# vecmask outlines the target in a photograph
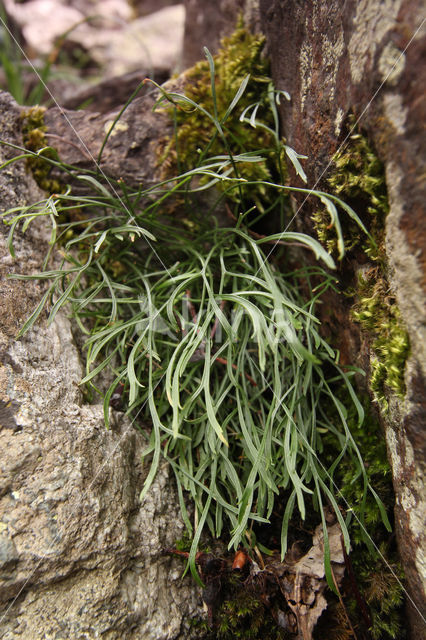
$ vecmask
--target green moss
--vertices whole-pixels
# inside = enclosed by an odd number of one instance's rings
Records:
[[[345,500],[342,506],[346,508],[350,506],[352,517],[350,528],[352,550],[350,557],[359,591],[367,604],[371,618],[370,635],[376,640],[403,639],[404,613],[403,606],[403,573],[394,538],[385,527],[373,496],[369,492],[364,502],[359,479],[354,478],[352,461],[349,457],[345,457],[336,471],[334,480]],[[347,418],[348,426],[354,437],[364,462],[367,476],[370,483],[381,498],[390,519],[392,519],[394,499],[391,470],[387,456],[386,445],[378,421],[372,413],[367,410],[362,428],[357,428],[357,414],[351,407]],[[355,630],[361,622],[360,612],[350,582],[346,579],[344,602]],[[334,441],[325,437],[325,446],[330,452],[330,463],[333,456]],[[366,545],[365,531],[379,550]],[[337,394],[342,402],[347,391],[343,387]],[[363,407],[368,408],[368,398],[363,398]],[[339,624],[337,617],[335,623],[331,618],[329,625]],[[330,404],[330,412],[336,411]]]
[[[382,409],[386,410],[388,406],[387,395],[392,392],[402,399],[405,394],[404,373],[406,360],[409,354],[409,339],[394,297],[390,290],[387,276],[388,268],[384,242],[385,221],[389,208],[384,168],[380,160],[366,137],[358,132],[351,136],[349,144],[333,156],[333,169],[328,181],[331,190],[351,204],[363,220],[369,231],[371,238],[361,237],[359,228],[349,221],[344,229],[345,244],[349,250],[354,249],[362,250],[370,262],[370,266],[358,280],[355,292],[356,299],[351,315],[371,337],[372,348],[370,385]],[[319,211],[313,217],[315,226],[319,239],[333,253],[337,253],[337,239],[329,223],[329,219],[324,211]],[[353,119],[349,119],[349,126],[353,127]]]
[[[381,275],[379,267],[373,267],[358,279],[357,301],[352,310],[352,316],[372,337],[372,348],[375,355],[371,359],[371,387],[382,408],[386,409],[388,405],[386,397],[388,390],[392,390],[398,397],[403,398],[405,394],[404,372],[405,368],[405,363],[410,351],[408,334],[402,322],[399,310],[391,293],[385,277]]]
[[[264,125],[274,128],[273,116],[270,108],[266,108],[271,80],[269,76],[269,62],[261,55],[265,40],[263,36],[251,34],[240,24],[231,36],[223,39],[218,53],[213,57],[215,66],[215,96],[212,95],[210,66],[207,60],[199,62],[186,72],[185,96],[211,114],[217,113],[219,121],[223,117],[246,76],[251,75],[246,88],[230,118],[223,123],[224,139],[219,135],[212,120],[199,109],[185,107],[173,109],[176,126],[175,135],[163,139],[158,148],[159,163],[165,178],[190,169],[208,152],[209,157],[226,153],[235,154],[264,151],[264,161],[240,163],[234,167],[234,176],[244,175],[245,180],[269,180],[279,176],[282,180],[285,169],[284,151],[276,152],[273,132],[261,127],[251,128],[239,119],[244,109],[257,103],[265,104],[265,110],[260,107],[258,114]],[[250,187],[245,206],[254,204],[261,213],[267,208],[266,187],[261,184]],[[227,200],[242,201],[242,186],[238,191],[234,189],[227,193]]]
[[[328,180],[331,192],[341,197],[352,204],[365,223],[371,234],[373,241],[362,236],[359,227],[352,222],[347,222],[343,230],[345,242],[348,251],[357,246],[361,245],[368,256],[373,260],[381,260],[384,253],[384,229],[385,219],[389,209],[386,183],[383,165],[367,139],[358,132],[350,136],[348,145],[342,150],[337,152],[332,159],[333,168]],[[330,223],[329,218],[325,211],[321,210],[313,215],[314,225],[320,240],[328,249],[332,253],[337,254],[337,238]],[[353,126],[354,120],[349,118],[349,127]]]
[[[210,627],[206,618],[193,620],[193,624],[200,632],[205,640],[231,640],[235,639],[250,640],[285,640],[289,637],[276,623],[269,610],[255,593],[252,593],[238,576],[231,574],[226,577],[222,585],[223,593],[222,601],[215,612],[213,626]]]
[[[259,599],[255,596],[251,594],[241,585],[223,603],[218,612],[217,619],[217,632],[216,636],[217,640],[232,640],[236,638],[256,640],[260,638],[263,640],[279,640],[285,637],[278,627],[270,613]]]
[[[356,226],[348,222],[343,230],[346,244],[358,261],[367,263],[357,281],[355,288],[355,302],[351,311],[352,318],[360,324],[363,332],[370,337],[372,354],[370,360],[370,386],[382,410],[387,410],[389,393],[394,393],[401,398],[405,395],[404,374],[406,360],[409,354],[409,339],[388,281],[388,266],[385,248],[385,223],[389,208],[384,167],[368,140],[361,133],[356,132],[345,149],[334,156],[332,173],[328,181],[331,190],[346,200],[360,215],[370,234],[371,238],[362,237]],[[336,481],[355,515],[350,530],[353,548],[351,558],[358,586],[369,608],[371,619],[370,635],[375,639],[404,638],[403,588],[400,581],[404,577],[395,542],[383,525],[376,502],[370,494],[363,505],[359,483],[354,481],[352,462],[346,458],[339,467]],[[369,481],[382,500],[390,518],[393,510],[394,497],[389,463],[387,457],[386,446],[378,421],[368,411],[361,430],[356,428],[356,414],[348,416],[348,425],[354,436],[364,462]],[[315,216],[318,237],[332,251],[336,251],[337,241],[325,214],[321,212]],[[356,631],[360,615],[355,599],[349,592],[345,603]],[[359,521],[362,511],[365,529],[380,549],[380,553],[365,546],[365,534]],[[363,407],[368,407],[368,398],[364,398]]]
[[[188,552],[189,552],[192,544],[192,538],[189,533],[185,530],[183,537],[177,540],[176,541],[174,547],[177,551]]]
[[[380,497],[389,514],[392,513],[394,498],[390,467],[387,457],[386,444],[377,421],[367,409],[362,428],[357,428],[357,415],[351,409],[348,418],[348,426],[353,434],[363,459],[368,479]],[[342,494],[356,516],[351,525],[351,540],[354,545],[361,545],[365,540],[365,534],[359,521],[364,521],[364,525],[368,533],[374,540],[389,536],[383,524],[377,504],[370,492],[364,502],[360,485],[362,481],[354,479],[353,470],[353,464],[349,457],[342,461],[337,478]],[[363,406],[368,408],[368,398],[364,398]]]
[[[402,640],[407,636],[404,629],[405,615],[403,608],[403,589],[400,582],[403,578],[403,572],[395,550],[391,548],[391,544],[383,542],[380,546],[380,552],[386,559],[389,566],[384,566],[382,561],[379,557],[375,560],[363,558],[355,554],[353,562],[362,591],[370,612],[372,623],[370,629],[371,636],[375,640],[384,640],[388,638]],[[352,607],[355,616],[355,607],[353,602]]]
[[[35,106],[22,113],[22,118],[23,122],[22,129],[24,146],[28,150],[37,153],[43,149],[43,150],[38,156],[32,156],[27,159],[27,164],[37,184],[45,191],[49,193],[59,193],[63,190],[60,182],[56,179],[52,179],[51,175],[52,165],[44,158],[56,159],[56,153],[48,144],[45,135],[47,128],[44,122],[44,114],[46,110],[45,107]]]

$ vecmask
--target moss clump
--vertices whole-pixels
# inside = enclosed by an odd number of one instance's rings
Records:
[[[340,196],[351,204],[360,215],[371,234],[373,241],[361,237],[359,227],[349,220],[343,231],[347,251],[362,243],[364,251],[373,260],[380,260],[384,253],[384,225],[386,216],[389,210],[387,190],[383,164],[378,157],[365,137],[358,132],[351,136],[348,146],[343,150],[336,153],[333,158],[333,170],[327,181],[333,193]],[[328,249],[332,253],[337,254],[337,238],[330,225],[326,212],[322,210],[314,214],[313,218],[316,231],[320,240]],[[353,120],[349,119],[349,126],[353,126]]]
[[[232,35],[222,40],[219,52],[213,57],[215,68],[215,91],[213,96],[211,72],[208,61],[200,61],[186,73],[185,96],[200,106],[197,110],[186,106],[174,109],[175,135],[164,139],[158,147],[158,160],[164,179],[195,167],[208,154],[209,158],[225,153],[234,156],[242,153],[263,151],[264,159],[257,162],[242,162],[234,165],[233,176],[244,175],[245,180],[271,180],[274,176],[283,179],[285,163],[282,149],[277,150],[273,133],[274,123],[272,112],[267,106],[270,94],[269,62],[261,55],[265,40],[263,36],[251,34],[240,23]],[[214,123],[200,108],[211,114],[217,114],[217,119],[221,121],[247,74],[250,79],[235,109],[222,125],[224,136],[219,135]],[[265,211],[266,186],[260,185],[250,185],[250,193],[246,192],[245,205],[255,204],[260,213]],[[246,108],[260,102],[259,116],[270,131],[263,127],[249,128],[246,122],[240,122],[240,116]],[[227,192],[228,199],[240,202],[242,198],[242,187]]]
[[[380,552],[389,565],[384,566],[382,559],[378,556],[374,559],[354,554],[353,562],[359,584],[368,607],[371,618],[370,634],[374,640],[386,640],[391,639],[402,640],[407,637],[404,627],[405,616],[403,608],[403,589],[400,583],[404,576],[397,554],[391,543],[383,542],[380,546]],[[354,601],[350,607],[355,621],[357,615]]]
[[[388,196],[383,163],[380,160],[365,137],[359,133],[351,135],[351,143],[348,149],[337,153],[333,158],[334,170],[329,179],[329,184],[334,193],[341,196],[345,195],[349,199],[358,205],[371,234],[374,239],[373,243],[367,241],[364,250],[371,259],[380,259],[384,251],[384,229],[385,219],[389,211]]]
[[[262,640],[281,640],[285,637],[284,632],[280,630],[270,613],[259,599],[250,593],[242,586],[234,592],[233,596],[229,596],[223,603],[218,612],[217,619],[217,629],[216,636],[217,640],[232,640],[235,638],[256,640],[262,637]]]
[[[44,114],[46,110],[44,107],[36,106],[22,113],[23,124],[22,129],[24,146],[27,150],[37,154],[27,158],[27,164],[37,184],[45,191],[49,193],[61,193],[62,187],[59,181],[51,177],[52,165],[45,158],[56,159],[56,153],[48,144],[45,136],[47,128],[44,122]]]
[[[346,245],[363,253],[368,263],[359,277],[355,289],[355,302],[351,311],[352,317],[371,338],[372,347],[370,386],[382,410],[387,410],[389,391],[403,397],[405,393],[404,377],[405,363],[409,353],[409,340],[388,281],[388,266],[385,248],[385,222],[389,207],[384,167],[366,137],[356,131],[345,149],[334,156],[332,173],[328,181],[333,192],[341,196],[357,211],[371,234],[369,240],[360,236],[359,229],[349,222],[343,230]],[[346,458],[340,465],[336,479],[345,499],[355,514],[350,530],[353,547],[351,558],[358,587],[368,606],[371,619],[369,632],[374,640],[404,639],[403,588],[400,581],[403,575],[395,542],[383,524],[376,502],[370,494],[363,505],[359,484],[354,482],[352,463]],[[387,458],[386,445],[377,421],[371,414],[367,414],[361,430],[356,428],[356,414],[348,417],[348,424],[359,448],[369,481],[382,500],[389,514],[393,511],[394,497],[389,463]],[[315,218],[318,236],[332,252],[337,250],[337,240],[329,226],[325,214],[321,212]],[[348,586],[345,601],[355,631],[362,622],[359,610]],[[366,537],[364,527],[381,552],[365,546]],[[368,407],[368,399],[364,399],[363,406]],[[359,520],[363,511],[363,528]]]
[[[192,538],[191,537],[187,531],[185,531],[181,539],[176,540],[175,543],[174,547],[177,551],[182,552],[189,552],[191,547],[192,542]]]
[[[253,640],[287,640],[290,636],[278,626],[270,611],[262,602],[256,593],[252,592],[238,576],[231,574],[226,577],[222,585],[223,593],[220,604],[214,614],[214,621],[211,627],[205,618],[194,620],[193,625],[197,627],[205,640],[232,640],[236,639]]]
[[[390,466],[387,457],[386,444],[382,434],[380,426],[376,418],[366,410],[364,421],[362,428],[357,428],[357,414],[350,408],[347,420],[348,426],[354,436],[361,455],[363,459],[368,480],[380,497],[388,512],[392,513],[394,498]],[[389,534],[383,524],[377,504],[371,493],[368,493],[364,500],[359,481],[357,483],[353,473],[353,464],[350,458],[346,457],[342,462],[336,477],[336,481],[346,502],[351,508],[356,516],[351,525],[351,541],[355,546],[365,542],[366,535],[362,528],[360,521],[364,524],[366,531],[375,540],[387,539]],[[363,406],[368,408],[368,398],[363,398]],[[332,441],[326,446],[333,447]],[[347,394],[346,390],[342,389],[343,394]],[[343,402],[343,397],[338,394]]]
[[[406,360],[410,350],[408,334],[402,323],[399,310],[385,278],[381,276],[379,267],[371,267],[359,280],[357,294],[358,299],[352,310],[352,316],[373,337],[372,346],[375,355],[371,358],[371,387],[382,409],[387,409],[388,404],[385,392],[390,389],[399,397],[403,398],[405,394],[404,372]]]
[[[382,409],[386,410],[388,406],[387,394],[391,391],[401,398],[405,395],[404,373],[406,360],[409,354],[409,339],[394,297],[391,293],[387,276],[388,269],[384,243],[384,233],[385,221],[389,208],[384,168],[382,163],[365,136],[358,132],[351,136],[349,145],[342,151],[337,152],[333,159],[333,170],[328,182],[333,192],[342,197],[359,213],[371,235],[370,239],[361,238],[358,227],[349,222],[344,230],[345,243],[348,248],[360,247],[371,262],[370,266],[358,280],[355,292],[356,300],[352,310],[352,316],[372,338],[372,349],[370,385]],[[314,222],[318,236],[331,252],[337,252],[337,239],[334,235],[325,212],[321,211],[314,214]],[[348,125],[353,126],[352,118]]]
[[[270,146],[271,138],[264,130],[256,131],[248,136],[246,123],[240,123],[238,117],[245,107],[265,97],[268,84],[271,80],[269,76],[269,64],[262,58],[261,54],[264,44],[264,38],[250,33],[240,25],[231,36],[222,40],[219,52],[214,56],[216,88],[216,107],[219,118],[223,115],[237,92],[245,76],[250,74],[250,80],[238,106],[238,110],[226,123],[227,130],[236,138],[231,146],[239,146],[243,140],[255,151]],[[223,151],[223,143],[218,137],[214,124],[207,115],[198,109],[190,110],[184,108],[176,111],[178,130],[175,138],[168,139],[160,161],[165,162],[167,156],[167,166],[176,172],[177,156],[183,168],[192,168],[195,159],[199,154],[199,150],[209,144],[209,156]],[[209,62],[205,60],[197,63],[186,73],[185,95],[211,114],[215,113],[214,100],[212,95]]]

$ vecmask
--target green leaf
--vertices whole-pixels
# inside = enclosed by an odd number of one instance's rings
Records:
[[[293,165],[297,173],[306,184],[307,180],[307,176],[302,166],[299,161],[299,159],[306,159],[307,156],[299,154],[293,149],[287,145],[284,145],[285,152]]]
[[[336,266],[332,257],[322,246],[317,240],[306,234],[295,232],[280,232],[282,233],[272,234],[256,240],[256,244],[263,244],[276,241],[293,242],[301,243],[311,249],[315,254],[316,258],[321,260],[331,269],[335,269]]]

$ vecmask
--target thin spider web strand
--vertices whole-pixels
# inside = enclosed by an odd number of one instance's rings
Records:
[[[66,115],[64,111],[23,50],[2,18],[0,17],[1,22],[48,93],[83,147],[118,199],[129,216],[131,221],[137,223],[106,175]],[[391,572],[424,622],[426,621],[418,608],[398,578],[361,522],[315,453],[316,459],[347,506],[352,512],[354,517],[370,540],[385,564]],[[377,90],[372,97],[339,147],[337,151],[341,150],[370,106],[405,53],[426,20],[424,19]],[[331,159],[313,187],[293,216],[282,233],[286,232],[332,163]],[[46,556],[44,556],[36,566],[32,573],[27,579],[3,615],[0,621],[3,620]],[[117,443],[112,452],[104,461],[85,493],[88,493],[100,472],[114,454],[126,434],[125,432]],[[132,425],[148,402],[148,398],[131,421]],[[163,263],[147,238],[147,241],[154,253],[159,259],[164,269],[170,274],[167,268]],[[279,243],[278,239],[264,259],[263,265]],[[165,373],[152,391],[152,394],[164,378]],[[282,404],[269,384],[267,384],[280,404]],[[306,439],[304,434],[296,427],[302,438]],[[56,540],[48,548],[52,548]],[[257,369],[257,364],[253,362]],[[260,266],[257,273],[261,270]],[[71,520],[71,516],[67,521]]]
[[[421,29],[426,20],[426,17],[421,23],[392,67],[369,101],[364,109],[338,148],[335,153],[339,153],[342,149],[373,102],[400,61],[415,38],[417,34]],[[293,222],[298,215],[309,198],[314,192],[319,183],[326,173],[332,164],[332,159],[330,159],[326,166],[316,181],[314,185],[306,196],[288,223],[284,230],[280,235],[286,233]],[[278,238],[265,258],[257,273],[259,272],[263,265],[268,259],[273,252],[280,241]]]
[[[352,513],[354,518],[360,526],[374,547],[384,563],[400,586],[408,599],[416,610],[423,621],[426,625],[426,619],[421,612],[400,580],[392,568],[392,567],[387,561],[365,527],[356,514],[355,510],[349,503],[319,458],[316,452],[312,450],[317,461],[325,473],[327,477],[331,482],[338,495],[341,497],[347,508]],[[264,377],[256,362],[248,352],[248,356],[254,366],[262,377],[262,379],[274,396],[280,407],[282,407],[282,403],[269,383]],[[297,425],[298,424],[294,423],[297,431],[309,449],[311,449],[310,444],[306,437]]]
[[[42,85],[53,101],[55,105],[59,110],[64,119],[79,141],[88,157],[92,160],[96,168],[103,177],[113,193],[117,198],[123,208],[129,216],[129,222],[134,223],[141,232],[143,231],[128,208],[110,180],[98,163],[82,138],[75,128],[62,107],[58,102],[53,94],[34,66],[17,40],[1,16],[0,20],[6,30],[37,77]],[[152,245],[148,237],[143,237],[162,266],[169,276],[171,275],[169,271]],[[152,95],[153,91],[141,97],[142,99]]]

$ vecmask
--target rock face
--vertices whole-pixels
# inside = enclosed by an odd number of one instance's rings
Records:
[[[129,184],[136,186],[140,184],[148,185],[155,184],[156,144],[167,132],[170,127],[170,118],[159,111],[152,112],[154,101],[153,91],[149,91],[143,96],[134,100],[123,114],[116,126],[112,130],[103,152],[100,167],[105,174],[116,178],[121,177]],[[110,131],[119,109],[106,113],[79,111],[69,111],[56,107],[47,111],[44,119],[49,133],[54,135],[52,142],[64,162],[90,169],[94,168],[104,138]]]
[[[77,67],[89,69],[101,69],[103,78],[110,78],[144,68],[152,78],[153,72],[171,72],[180,64],[184,29],[185,11],[183,5],[172,1],[162,0],[142,8],[142,3],[137,3],[140,7],[134,11],[127,0],[30,0],[23,3],[12,0],[3,0],[8,16],[17,26],[30,50],[41,56],[51,55],[58,41],[62,39],[61,47],[62,53],[75,60]],[[53,94],[60,95],[59,87],[66,88],[66,83],[52,83]]]
[[[62,315],[48,328],[43,322],[21,340],[15,341],[17,330],[40,298],[40,285],[4,278],[11,271],[37,272],[46,249],[43,229],[30,230],[16,242],[16,261],[11,260],[2,235],[0,253],[2,276],[0,287],[1,330],[0,335],[0,448],[2,452],[0,472],[0,636],[3,640],[46,638],[94,638],[163,640],[188,636],[185,620],[197,610],[197,596],[190,578],[181,581],[181,565],[163,555],[162,548],[172,545],[182,534],[177,497],[167,469],[162,469],[143,505],[138,498],[146,472],[139,463],[143,437],[126,419],[116,413],[112,431],[105,431],[101,406],[83,404],[78,383],[82,375],[82,368],[69,321]],[[21,162],[0,173],[0,199],[4,208],[38,199],[37,189]],[[1,124],[0,139],[19,144],[20,111],[8,94],[0,94]],[[2,145],[1,163],[15,152]]]
[[[61,318],[49,329],[42,326],[22,341],[12,346],[13,336],[40,296],[39,284],[2,281],[1,381],[0,430],[3,451],[0,547],[3,610],[0,637],[34,639],[41,630],[50,633],[49,620],[55,620],[55,632],[64,624],[63,638],[78,636],[118,638],[178,638],[183,618],[196,609],[195,595],[186,582],[183,587],[159,552],[161,546],[172,543],[181,533],[175,496],[164,469],[146,505],[139,505],[137,499],[144,473],[137,465],[141,437],[119,418],[113,431],[104,432],[100,407],[82,405],[76,384],[82,373],[67,319]],[[309,184],[324,186],[331,156],[345,139],[348,114],[354,113],[385,165],[391,210],[386,221],[386,248],[392,289],[410,337],[412,351],[404,373],[407,391],[404,401],[393,401],[385,429],[396,494],[396,528],[409,591],[412,638],[423,638],[424,626],[418,612],[425,609],[425,498],[422,486],[426,456],[423,428],[425,412],[426,339],[424,302],[426,233],[422,190],[424,140],[419,135],[424,112],[422,75],[425,43],[420,0],[360,0],[313,2],[282,0],[237,1],[220,0],[214,5],[215,19],[208,22],[210,8],[201,0],[186,0],[185,64],[190,64],[201,57],[203,44],[214,52],[221,36],[232,31],[241,8],[250,24],[261,24],[267,43],[275,86],[291,93],[291,102],[281,105],[282,126],[289,144],[311,160],[305,164]],[[110,175],[127,179],[132,184],[151,179],[155,144],[166,125],[159,114],[151,118],[149,97],[133,102],[105,149],[102,167]],[[84,139],[94,158],[114,116],[71,112],[68,118]],[[0,174],[0,200],[5,207],[33,197],[34,186],[21,165]],[[50,132],[62,137],[57,146],[65,161],[86,166],[91,160],[74,146],[82,143],[74,139],[60,111],[51,109],[45,118]],[[27,273],[41,263],[43,233],[20,241],[17,254]],[[2,96],[2,139],[18,139],[18,111]],[[5,274],[13,267],[5,249],[2,254]],[[299,214],[300,224],[310,224],[308,215]]]
[[[352,111],[374,146],[385,166],[390,208],[386,223],[386,251],[391,271],[391,285],[410,337],[412,348],[406,371],[406,400],[393,403],[386,429],[389,456],[392,464],[396,503],[396,524],[399,544],[411,598],[412,638],[422,637],[425,625],[417,610],[425,612],[426,602],[425,516],[426,508],[423,480],[426,460],[424,429],[425,405],[424,382],[426,371],[426,320],[424,302],[426,283],[426,219],[424,215],[424,177],[425,138],[421,136],[421,124],[425,119],[425,105],[422,94],[424,83],[425,28],[420,3],[415,0],[387,0],[381,3],[370,0],[342,2],[295,2],[288,0],[260,0],[262,28],[266,36],[275,85],[291,94],[291,103],[282,107],[283,128],[289,144],[310,158],[306,165],[310,185],[320,184],[326,177],[330,159],[346,135],[341,128]]]
[[[243,16],[245,25],[255,32],[259,31],[260,23],[259,0],[219,0],[214,3],[206,3],[201,0],[184,0],[186,12],[182,60],[183,58],[183,68],[188,68],[204,57],[203,49],[206,45],[212,54],[217,52],[222,38],[231,34],[234,30],[239,17]]]

